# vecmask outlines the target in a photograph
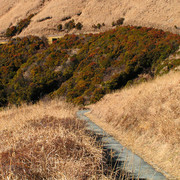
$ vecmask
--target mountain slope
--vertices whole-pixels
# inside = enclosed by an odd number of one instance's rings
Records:
[[[180,179],[179,169],[180,171],[180,160],[179,156],[180,152],[180,102],[180,72],[170,72],[170,73],[157,78],[155,80],[138,85],[123,89],[114,93],[106,95],[105,97],[95,104],[90,106],[92,110],[89,116],[96,123],[109,133],[114,136],[125,146],[130,148],[134,152],[140,155],[147,162],[158,167],[172,175],[172,177],[167,179]]]
[[[54,0],[31,0],[27,1],[23,0],[0,0],[0,32],[2,33],[9,27],[16,24],[19,20],[24,18],[33,13],[37,14],[32,18],[31,24],[20,35],[41,35],[58,34],[57,25],[60,23],[64,24],[66,22],[61,20],[66,17],[71,17],[71,19],[75,19],[75,21],[80,22],[84,25],[83,32],[93,31],[92,24],[105,23],[106,26],[101,29],[106,30],[112,27],[112,22],[120,18],[125,18],[124,24],[139,25],[150,27],[154,27],[159,28],[177,33],[179,33],[180,30],[176,29],[174,26],[180,27],[180,1],[178,0],[168,1],[170,0],[148,0],[144,1],[138,0],[127,0],[129,1],[115,0],[112,1],[108,0]],[[40,20],[45,19],[42,21]]]

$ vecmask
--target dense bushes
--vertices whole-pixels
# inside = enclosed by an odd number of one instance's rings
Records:
[[[97,29],[101,29],[102,26],[106,26],[105,25],[103,22],[102,24],[98,23],[99,24],[95,25],[96,24],[92,25],[92,28]]]
[[[74,20],[72,20],[66,23],[65,24],[65,29],[71,30],[71,29],[75,28],[76,24],[75,24]]]
[[[14,103],[21,102],[22,99],[26,102],[27,98],[23,95],[23,88],[26,90],[29,84],[22,74],[21,73],[23,69],[22,67],[28,60],[30,58],[39,51],[43,50],[45,47],[45,42],[39,38],[37,37],[29,36],[31,37],[27,37],[20,39],[21,38],[14,39],[7,44],[0,47],[0,87],[1,85],[0,92],[0,106],[12,102]],[[21,100],[20,96],[15,97],[17,94],[21,95],[21,92],[23,97]],[[11,100],[11,97],[13,97],[13,100]]]
[[[50,46],[47,46],[46,41],[36,37],[26,37],[22,39],[18,38],[13,40],[6,45],[0,47],[0,97],[0,106],[10,103],[20,104],[22,101],[31,102],[35,102],[46,95],[51,97],[60,96],[66,96],[67,100],[79,104],[84,104],[93,103],[97,101],[107,93],[111,92],[112,90],[120,88],[131,82],[141,74],[144,73],[154,75],[158,67],[164,62],[166,58],[178,48],[180,44],[180,36],[150,28],[136,27],[129,26],[125,27],[119,27],[104,33],[96,34],[82,35],[78,36],[74,35],[67,35]],[[169,69],[179,64],[172,61]]]
[[[24,28],[25,28],[30,24],[31,18],[35,15],[31,14],[28,18],[22,20],[15,26],[13,26],[9,28],[6,30],[6,35],[5,33],[6,37],[11,37],[17,35],[15,34],[20,34]]]
[[[60,24],[57,26],[57,30],[60,31],[68,30],[69,31],[75,28],[78,30],[81,30],[83,27],[82,23],[78,22],[77,25],[73,19],[71,20],[70,21],[65,23],[64,26],[64,29],[62,24]]]
[[[17,31],[17,30],[16,26],[12,26],[6,30],[6,35],[5,33],[6,37],[11,37],[16,35]]]
[[[80,22],[78,22],[75,27],[77,30],[81,30],[83,26]]]
[[[122,18],[118,19],[115,23],[113,20],[112,25],[113,26],[118,26],[123,24],[125,19],[126,18]]]

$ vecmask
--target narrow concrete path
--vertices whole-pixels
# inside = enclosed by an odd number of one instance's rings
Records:
[[[85,113],[89,112],[89,110],[81,110],[77,112],[77,117],[81,120],[83,120],[87,122],[87,130],[88,130],[98,137],[96,138],[102,142],[103,148],[107,155],[108,161],[111,161],[112,165],[112,169],[118,174],[117,170],[118,171],[127,175],[127,179],[137,179],[146,180],[144,179],[151,180],[163,180],[167,179],[164,175],[159,172],[156,171],[153,167],[148,164],[141,158],[123,146],[111,136],[108,134],[101,128],[94,123],[87,117],[86,118]],[[119,176],[115,176],[117,180],[120,175],[122,180],[122,176],[119,174]]]

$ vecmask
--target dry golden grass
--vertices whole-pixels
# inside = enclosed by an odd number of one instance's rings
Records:
[[[180,27],[179,9],[180,5],[180,0],[144,0],[146,1],[138,0],[125,0],[127,1],[119,0],[27,0],[0,0],[0,34],[4,32],[8,27],[12,25],[16,25],[19,20],[23,19],[32,13],[37,13],[32,19],[30,24],[19,36],[35,35],[39,35],[38,36],[55,34],[59,33],[57,30],[57,25],[61,23],[63,24],[65,23],[62,19],[69,16],[77,22],[81,22],[83,25],[83,29],[80,33],[87,32],[85,33],[94,31],[92,24],[105,23],[106,26],[102,28],[102,31],[112,28],[112,22],[122,17],[126,18],[125,19],[125,24],[141,26],[153,27],[169,31],[180,34],[180,31],[173,26]],[[42,22],[38,21],[47,17],[53,17],[50,19],[48,19]],[[82,13],[79,15],[77,14]]]
[[[18,108],[14,107],[10,109],[7,108],[0,112],[0,179],[68,179],[98,179],[102,178],[102,172],[100,165],[102,162],[102,154],[101,149],[95,146],[95,140],[85,135],[84,122],[76,120],[75,114],[78,109],[72,105],[58,100],[54,100],[49,102],[41,102],[38,104],[28,106],[24,105]]]
[[[158,167],[180,180],[180,72],[172,72],[149,82],[143,83],[134,87],[127,88],[105,96],[100,102],[90,106],[92,110],[88,116],[108,132],[116,137],[121,143],[130,148],[136,153],[138,154],[155,167]]]

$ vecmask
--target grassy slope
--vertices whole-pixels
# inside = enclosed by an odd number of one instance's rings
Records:
[[[115,89],[131,84],[134,79],[138,78],[144,74],[153,75],[169,71],[169,69],[174,68],[179,65],[179,56],[168,59],[166,59],[170,54],[177,50],[180,43],[180,36],[162,32],[164,31],[146,28],[136,27],[122,27],[97,35],[66,36],[56,43],[50,46],[47,45],[45,41],[36,37],[28,37],[14,40],[8,44],[0,47],[0,105],[5,105],[9,103],[21,104],[23,101],[34,102],[38,100],[45,95],[53,96],[60,96],[65,95],[69,101],[80,104],[98,101],[105,94]],[[0,128],[1,138],[1,168],[7,169],[7,174],[0,174],[3,176],[10,176],[9,166],[13,173],[13,177],[29,176],[38,177],[61,177],[65,176],[69,177],[71,172],[73,172],[73,178],[82,177],[86,177],[88,173],[93,176],[96,174],[100,160],[99,151],[92,146],[86,144],[88,138],[84,136],[83,130],[75,125],[70,125],[74,120],[74,116],[70,116],[76,109],[71,111],[68,106],[53,101],[40,105],[28,106],[22,107],[18,109],[14,108],[10,110],[0,112],[1,124]],[[154,86],[153,83],[138,86],[127,91],[123,90],[124,96],[123,100],[123,94],[108,95],[109,98],[105,104],[103,100],[98,105],[94,105],[93,118],[98,117],[102,118],[102,126],[107,125],[107,131],[111,128],[113,132],[117,132],[116,137],[126,141],[128,146],[143,155],[146,160],[150,162],[153,156],[153,162],[175,176],[178,176],[178,171],[179,161],[177,156],[179,152],[178,140],[179,122],[178,118],[179,106],[178,101],[179,93],[174,93],[174,88],[179,81],[179,74],[170,75],[170,81],[168,85],[167,76]],[[92,165],[88,171],[77,175],[72,162],[78,158],[88,162],[96,161],[96,165],[89,163]],[[58,152],[59,157],[64,166],[71,167],[62,169],[55,161],[56,158],[52,151]],[[83,167],[88,165],[78,161],[75,168],[81,172]],[[82,153],[78,154],[76,150],[83,147]],[[65,144],[65,148],[60,153],[57,149],[61,148]],[[72,151],[69,152],[69,145],[73,144]],[[114,117],[116,111],[119,113],[119,118]],[[82,135],[84,139],[80,142],[76,139],[82,138]],[[40,157],[42,161],[40,163],[36,160]],[[78,129],[78,132],[74,132],[73,128]],[[25,169],[26,173],[24,175],[22,169]],[[57,170],[62,173],[56,175]],[[68,159],[74,154],[73,159]],[[119,136],[119,128],[120,128],[121,136]],[[133,132],[133,128],[139,128]],[[159,86],[163,81],[165,84]],[[157,101],[148,100],[152,98]],[[149,90],[144,91],[145,87]],[[115,125],[118,128],[114,130]],[[139,86],[141,90],[137,90]],[[23,134],[26,130],[27,134]],[[12,163],[16,165],[11,166]]]
[[[120,27],[103,33],[92,35],[93,34],[76,36],[77,35],[68,35],[49,47],[44,40],[36,37],[25,37],[21,39],[15,39],[6,45],[0,46],[0,106],[5,105],[9,103],[20,104],[24,101],[29,102],[34,102],[47,95],[50,97],[61,96],[66,96],[68,101],[78,104],[86,104],[96,102],[107,93],[131,83],[136,78],[142,74],[148,74],[153,77],[159,70],[165,68],[162,64],[169,55],[177,50],[180,44],[180,36],[160,30],[156,30],[151,28],[135,27],[127,26],[129,27]],[[177,66],[178,62],[171,61],[170,67],[168,65],[168,70]]]
[[[112,22],[124,16],[126,24],[146,26],[149,27],[154,27],[166,30],[170,30],[172,32],[180,33],[180,31],[175,29],[174,26],[179,26],[180,21],[179,16],[179,8],[180,4],[179,0],[168,1],[162,0],[147,0],[143,1],[139,0],[129,0],[125,1],[113,0],[83,0],[85,1],[79,0],[42,0],[31,1],[17,0],[0,0],[1,7],[0,18],[0,33],[4,31],[12,24],[14,25],[18,22],[23,18],[23,19],[32,13],[36,13],[27,29],[21,33],[22,36],[31,35],[48,35],[60,33],[57,30],[57,26],[60,22],[63,24],[67,22],[62,20],[64,18],[69,16],[77,22],[81,22],[84,26],[83,31],[90,32],[95,30],[92,28],[92,24],[105,23],[106,26],[102,28],[104,32],[107,29],[112,28]],[[47,17],[51,17],[50,19],[46,19]],[[43,22],[39,21],[45,19]]]
[[[93,140],[85,134],[84,127],[84,123],[76,120],[75,113],[78,108],[59,100],[53,100],[55,101],[41,102],[35,105],[24,105],[18,108],[5,109],[0,112],[0,179],[76,179],[101,178],[102,173],[100,169],[100,163],[102,163],[102,154],[101,149],[96,147]]]
[[[159,77],[152,81],[140,84],[136,86],[130,87],[105,96],[102,100],[95,104],[90,106],[92,110],[89,117],[111,134],[115,136],[121,143],[128,147],[141,156],[148,162],[156,167],[157,166],[178,179],[180,178],[179,173],[180,161],[179,157],[180,151],[180,111],[180,71],[176,72],[172,72],[166,75]]]

